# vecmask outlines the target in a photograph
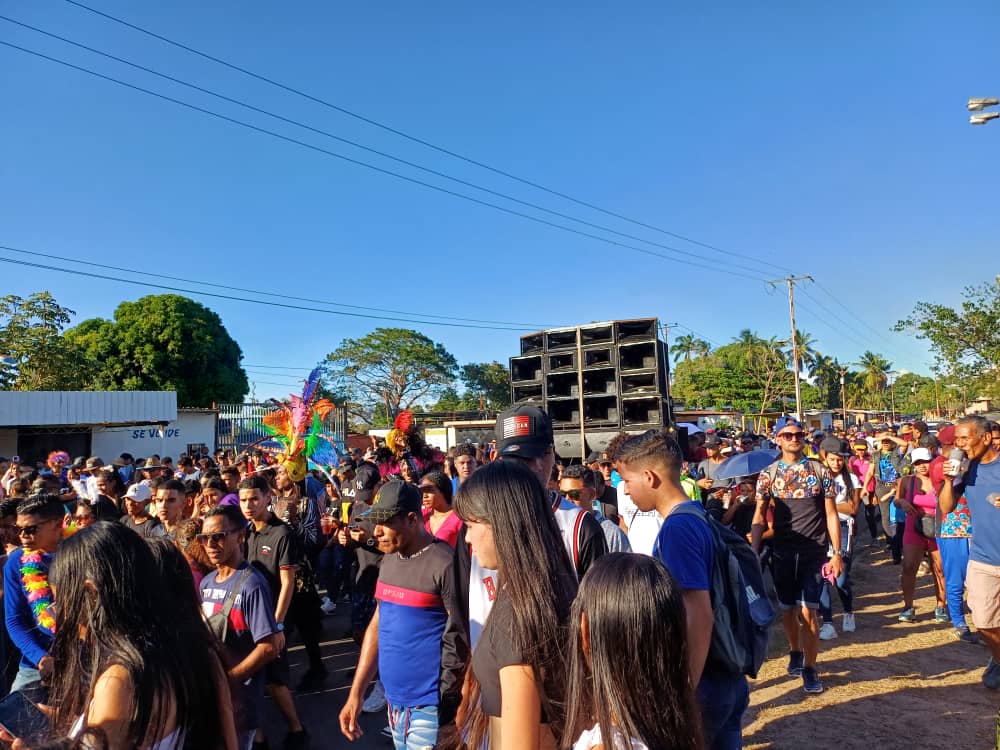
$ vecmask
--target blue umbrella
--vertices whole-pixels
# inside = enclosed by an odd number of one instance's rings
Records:
[[[775,450],[754,450],[748,452],[738,453],[725,460],[718,468],[714,475],[714,479],[727,479],[758,474],[778,458],[779,452]]]

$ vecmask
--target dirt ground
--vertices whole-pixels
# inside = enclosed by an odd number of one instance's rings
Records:
[[[852,569],[857,630],[853,633],[841,632],[839,599],[834,594],[834,619],[839,638],[820,642],[818,668],[826,691],[818,695],[806,695],[801,688],[801,678],[786,675],[787,643],[779,621],[772,634],[772,657],[766,662],[757,680],[751,682],[750,706],[745,715],[744,745],[747,750],[862,750],[893,750],[900,748],[984,750],[996,748],[996,718],[1000,694],[985,689],[979,680],[989,655],[985,647],[956,641],[951,626],[933,622],[934,587],[931,575],[918,576],[915,604],[918,618],[914,623],[899,623],[896,618],[902,608],[899,581],[900,567],[892,564],[890,555],[879,548],[866,548],[862,540],[856,553]]]

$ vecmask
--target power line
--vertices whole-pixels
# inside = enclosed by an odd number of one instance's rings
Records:
[[[836,320],[848,330],[853,330],[857,333],[857,327],[848,323],[828,307],[813,296],[806,289],[802,288],[800,292],[805,296],[815,305],[821,310]],[[864,339],[870,345],[874,345],[876,349],[881,349],[887,353],[893,353],[886,349],[883,343],[879,343],[865,334]],[[836,329],[831,326],[831,329],[834,330],[860,346],[869,347],[862,344],[858,339],[845,335],[845,331]],[[823,320],[816,316],[818,320]]]
[[[195,111],[302,147],[383,174],[420,186],[550,227],[676,263],[704,268],[715,272],[753,280],[766,281],[764,277],[740,273],[716,266],[692,261],[682,261],[664,254],[583,231],[452,190],[356,159],[292,137],[144,88],[75,64],[8,42],[0,40],[0,45],[40,58]]]
[[[270,85],[308,100],[410,141],[515,181],[590,209],[635,225],[673,237],[716,252],[734,257],[740,257],[784,271],[782,267],[747,254],[726,250],[615,212],[511,173],[417,137],[281,82],[257,73],[137,25],[74,0],[66,0],[69,4],[139,32]]]
[[[534,328],[517,328],[466,324],[454,322],[408,319],[323,309],[273,301],[266,301],[197,290],[188,289],[146,281],[117,278],[113,278],[80,270],[47,265],[11,258],[0,257],[0,262],[90,278],[154,288],[198,296],[203,296],[270,307],[274,307],[339,316],[367,319],[375,319],[425,325],[488,330],[519,331],[533,332]]]
[[[299,301],[374,312],[386,314],[393,314],[416,317],[437,319],[467,323],[480,323],[501,326],[510,326],[520,330],[541,327],[552,327],[539,324],[489,320],[437,315],[428,313],[403,311],[356,305],[303,297],[296,294],[253,289],[187,278],[186,282],[214,288],[285,299],[293,297]],[[76,258],[28,250],[0,244],[0,249],[27,255],[46,258],[109,270],[163,277],[153,272],[84,260]]]
[[[297,372],[310,372],[316,365],[298,367],[292,366],[265,365],[263,364],[245,364],[241,365],[245,368],[266,369],[282,369],[293,370]]]
[[[334,140],[384,158],[505,200],[598,230],[697,259],[704,259],[703,255],[663,244],[598,224],[503,193],[396,156],[299,121],[273,112],[129,60],[0,14],[0,19],[35,32],[194,90]],[[763,273],[758,269],[743,265],[730,263],[728,267],[741,269],[754,273]]]
[[[883,332],[880,332],[855,313],[823,285],[817,281],[816,286],[822,291],[842,309],[846,311],[853,318],[864,326],[883,341],[887,341]]]

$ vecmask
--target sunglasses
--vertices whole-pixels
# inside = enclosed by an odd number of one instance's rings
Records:
[[[44,523],[48,523],[48,521],[41,523],[28,526],[15,526],[18,536],[35,536],[38,530]],[[51,520],[57,520],[56,518]]]
[[[574,501],[578,501],[583,493],[583,489],[573,489],[564,491],[564,495],[568,498]]]
[[[430,494],[434,492],[439,489],[434,485],[419,485],[418,488],[423,494]]]
[[[803,440],[806,436],[806,432],[786,432],[778,435],[777,438],[782,438],[788,440]]]
[[[210,543],[214,545],[222,543],[229,534],[236,533],[233,531],[226,531],[222,532],[217,532],[209,534],[201,533],[196,535],[195,537],[200,544],[205,545]]]

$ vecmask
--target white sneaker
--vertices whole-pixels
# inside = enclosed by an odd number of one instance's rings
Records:
[[[383,686],[380,680],[377,680],[372,689],[362,706],[363,713],[377,713],[386,710],[387,702]]]
[[[337,605],[335,602],[331,601],[329,597],[325,596],[322,598],[322,602],[320,608],[325,614],[331,614],[337,609]]]
[[[918,575],[925,575],[931,572],[931,568],[926,559],[920,563],[918,570]]]
[[[832,623],[823,623],[820,630],[819,637],[822,640],[829,640],[836,639],[838,636],[836,629]]]
[[[855,615],[852,613],[844,613],[842,621],[842,630],[845,632],[855,632],[856,626]]]

